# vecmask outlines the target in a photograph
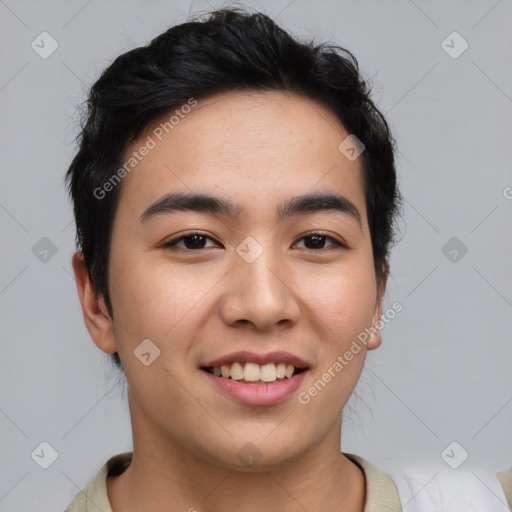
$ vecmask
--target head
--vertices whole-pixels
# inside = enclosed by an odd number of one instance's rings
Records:
[[[96,345],[123,368],[129,385],[132,414],[140,425],[150,426],[194,452],[236,466],[229,434],[191,398],[202,396],[215,417],[228,418],[229,430],[241,442],[258,438],[270,463],[319,442],[337,421],[360,376],[366,350],[379,347],[381,336],[375,329],[352,360],[307,404],[291,398],[274,405],[251,406],[234,401],[202,382],[206,364],[234,351],[269,352],[286,350],[307,362],[305,385],[310,386],[347,351],[360,334],[380,320],[395,218],[400,204],[394,161],[394,142],[387,123],[370,98],[370,88],[360,74],[355,56],[338,46],[298,42],[266,16],[222,9],[205,18],[173,27],[145,46],[119,56],[91,88],[77,153],[66,175],[77,224],[77,250],[73,262],[85,323]],[[271,428],[284,411],[299,409],[271,438],[264,438],[254,416]],[[146,349],[154,359],[147,367],[136,354],[144,339]],[[346,147],[354,140],[363,142],[355,150],[347,154]],[[298,438],[295,449],[282,441]]]

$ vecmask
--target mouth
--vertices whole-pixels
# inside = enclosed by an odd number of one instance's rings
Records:
[[[251,362],[233,361],[234,362],[218,365],[201,367],[202,370],[222,379],[233,380],[241,383],[258,385],[271,384],[288,380],[309,369],[309,367],[299,367],[292,364],[283,362],[275,363],[258,364]]]
[[[310,368],[305,361],[287,353],[269,355],[245,354],[238,353],[235,358],[229,356],[209,362],[204,366],[200,366],[199,369],[207,382],[211,383],[215,389],[239,403],[251,406],[271,406],[286,402],[298,390],[310,373]]]

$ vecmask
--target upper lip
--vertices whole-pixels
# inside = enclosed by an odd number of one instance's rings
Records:
[[[278,351],[263,353],[260,354],[248,351],[238,351],[201,364],[201,367],[213,367],[234,362],[250,362],[262,365],[270,363],[282,363],[291,364],[298,368],[309,368],[308,363],[299,357],[284,351]]]

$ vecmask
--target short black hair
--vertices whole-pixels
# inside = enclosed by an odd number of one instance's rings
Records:
[[[297,94],[320,103],[334,113],[346,130],[363,142],[365,149],[361,155],[367,212],[376,275],[379,281],[387,273],[389,250],[395,234],[393,224],[401,203],[396,177],[395,160],[396,143],[385,119],[370,98],[371,86],[360,74],[357,59],[350,51],[330,43],[301,42],[294,38],[263,13],[249,13],[238,7],[215,10],[170,28],[152,40],[148,45],[131,50],[117,57],[92,86],[85,104],[80,132],[77,138],[79,148],[66,174],[66,183],[73,202],[76,225],[76,246],[83,254],[86,267],[96,293],[104,298],[109,314],[114,317],[108,289],[108,266],[112,228],[121,186],[112,186],[106,194],[105,185],[123,165],[125,151],[149,126],[154,120],[173,109],[190,101],[229,91],[278,91]],[[113,356],[115,364],[122,367],[116,352]]]

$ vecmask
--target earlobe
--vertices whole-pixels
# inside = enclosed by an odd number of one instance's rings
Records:
[[[85,264],[82,252],[76,252],[72,258],[72,264],[74,272],[76,284],[85,324],[88,331],[95,344],[104,352],[108,353],[112,353],[117,351],[112,328],[112,321],[108,313],[103,297],[97,294],[93,286]]]
[[[382,303],[386,287],[388,275],[389,275],[389,264],[386,262],[382,265],[381,276],[377,286],[377,296],[376,307],[372,323],[372,334],[367,344],[367,349],[370,350],[378,348],[382,342],[382,337],[380,331],[377,326],[378,324],[382,324],[381,320],[382,314]]]
[[[382,337],[380,331],[377,327],[380,320],[382,311],[381,310],[381,306],[379,305],[375,314],[373,318],[370,338],[367,343],[367,349],[372,350],[377,348],[381,345],[382,341]]]

